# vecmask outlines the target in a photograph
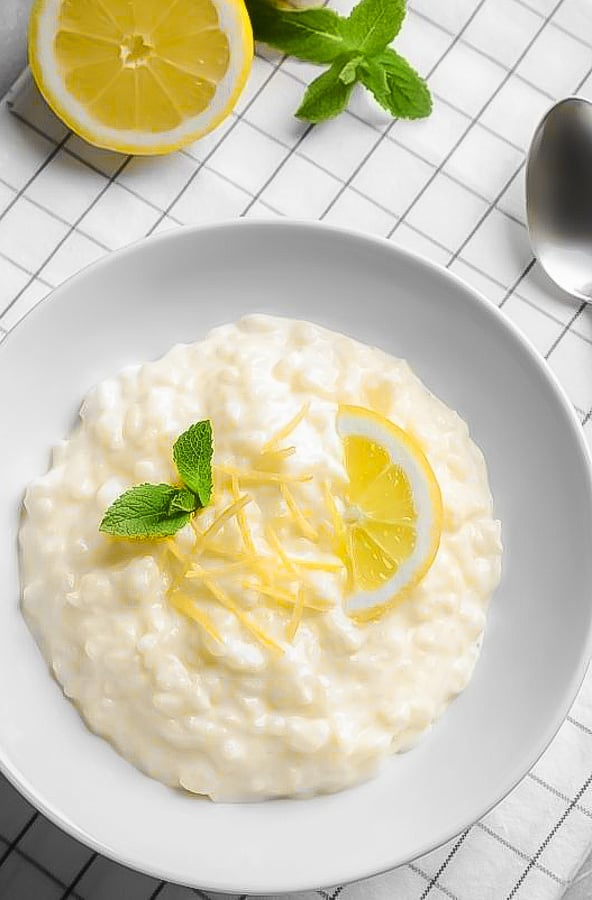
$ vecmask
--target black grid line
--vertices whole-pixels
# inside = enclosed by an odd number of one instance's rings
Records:
[[[571,715],[566,716],[567,721],[575,727],[587,734],[592,736],[592,729]],[[586,416],[590,416],[590,413],[587,413]]]
[[[3,315],[14,306],[14,305],[31,284],[40,274],[45,266],[50,261],[72,233],[76,230],[77,226],[94,207],[130,161],[131,157],[127,156],[118,168],[108,180],[106,184],[92,202],[70,227],[68,231],[58,243],[25,285],[16,295],[4,310]]]
[[[277,167],[273,174],[252,199],[256,200],[260,199],[260,195],[289,158],[294,155],[306,161],[322,172],[344,185],[348,181],[317,161],[306,153],[306,148],[302,148],[305,139],[312,130],[312,126],[293,144],[289,144],[277,137],[270,134],[246,117],[243,121],[251,128],[276,144],[289,151],[286,157]],[[442,176],[462,188],[475,197],[490,205],[490,209],[496,205],[496,201],[491,201],[489,197],[466,183],[450,172],[442,172]],[[436,166],[431,160],[389,133],[387,140],[435,170]],[[378,208],[386,212],[397,220],[400,216],[390,208],[380,203],[355,185],[351,184],[347,188]],[[519,225],[524,226],[524,222],[514,214],[506,210],[500,209],[498,211]],[[221,177],[226,177],[216,169],[214,164],[203,167],[214,172]],[[518,174],[519,168],[500,192],[500,198],[514,178]],[[369,124],[359,117],[355,118],[380,134],[380,130],[376,127]],[[225,179],[245,192],[245,188],[230,179]],[[452,249],[441,244],[441,248],[453,253]],[[496,132],[491,129],[486,129],[493,135],[499,138]]]
[[[544,18],[544,14],[539,10],[534,7],[529,5],[528,3],[523,0],[514,0],[514,2],[538,16],[540,18]]]
[[[30,276],[34,276],[34,273],[28,268],[21,263],[15,260],[4,252],[0,251],[0,258],[1,258],[7,261],[24,273]],[[50,283],[39,277],[38,278],[39,281],[50,289],[54,288]]]
[[[10,856],[16,856],[23,860],[26,864],[31,866],[50,880],[58,887],[65,888],[64,882],[45,866],[19,846],[15,846],[12,850]],[[73,900],[83,900],[78,893],[72,893]],[[4,864],[3,861],[0,866]]]
[[[362,192],[355,189],[355,188],[351,187],[351,189],[356,190],[356,193],[359,193],[360,196],[364,197],[364,199],[371,203],[373,203],[379,207],[377,208],[382,208],[386,212],[393,216],[396,215],[390,209],[381,206],[377,204],[376,203],[373,199],[374,198],[369,197]],[[100,242],[97,242],[96,239],[91,236],[84,233],[81,229],[77,229],[78,231],[90,240],[95,242],[96,243],[100,246],[101,246]],[[502,212],[510,218],[511,218],[515,221],[520,221],[515,219],[512,215],[503,210],[499,211]],[[72,153],[72,155],[79,159],[82,163],[88,164],[86,160],[84,160],[80,157],[77,156],[77,154]],[[313,164],[317,165],[314,160],[312,160],[307,157],[306,157],[304,153],[301,153],[301,155]],[[174,222],[177,224],[183,224],[179,222],[173,217],[173,216],[169,214],[169,218]],[[440,247],[447,252],[450,252],[449,248],[448,248],[443,245],[439,245]],[[290,76],[290,77],[294,77],[293,73],[286,71],[283,73]],[[215,171],[218,176],[223,177],[222,173],[217,172],[213,167],[211,171]],[[410,150],[403,144],[402,146],[409,152],[414,153],[414,151]],[[134,194],[143,200],[144,198],[137,194],[132,190],[133,191],[129,191]],[[434,241],[431,237],[429,238],[434,244],[438,245],[438,242]],[[477,192],[473,192],[476,196],[483,197]],[[324,171],[329,171],[320,166],[319,167],[320,169]],[[415,230],[420,234],[422,233],[419,229],[413,229]],[[480,271],[477,267],[473,267],[476,271]],[[499,137],[495,131],[491,132]],[[125,190],[127,186],[123,185],[121,185]],[[423,158],[418,154],[413,154],[416,155],[420,158]],[[230,183],[236,184],[229,179],[228,179]],[[152,227],[154,228],[159,223],[154,223],[156,224]],[[248,119],[245,115],[245,121],[248,121]],[[389,135],[389,139],[393,140],[392,139],[392,136]],[[447,177],[452,177],[447,173],[446,173]],[[253,123],[248,123],[253,127]],[[468,264],[466,260],[462,260],[467,264]],[[101,173],[105,178],[104,173]],[[240,187],[240,184],[235,186]],[[503,305],[504,300],[503,302],[499,305]],[[457,180],[453,178],[452,178],[452,180]],[[265,204],[268,206],[269,208],[269,204]],[[44,209],[46,208],[44,207],[40,207]],[[334,173],[327,173],[329,174],[333,174]],[[422,15],[420,14],[418,13],[418,15]],[[254,96],[253,101],[255,98]],[[30,126],[30,123],[26,123],[29,124]],[[96,170],[99,171],[100,173],[100,170]],[[270,137],[269,134],[268,137]],[[120,184],[120,182],[117,183]],[[44,132],[39,132],[42,133]],[[334,175],[332,176],[335,177]],[[486,198],[481,198],[484,199]],[[154,207],[157,208],[159,207]],[[397,218],[396,216],[394,217]],[[408,224],[410,223],[405,223]]]
[[[513,75],[520,81],[552,101],[556,99],[554,95],[539,86],[536,85],[528,79],[517,72],[513,72],[510,66],[505,63],[481,48],[478,48],[465,38],[462,38],[459,43],[496,65],[508,73]],[[413,14],[424,21],[432,25],[445,34],[450,37],[454,36],[454,32],[439,23],[435,22],[424,14],[416,10],[412,10]]]
[[[54,144],[59,143],[56,139],[48,135],[33,122],[26,118],[15,106],[16,100],[9,104],[11,115],[31,130]],[[82,164],[97,174],[107,178],[108,176],[105,172],[88,160],[78,154],[65,144],[61,149],[68,155]]]
[[[74,896],[75,889],[79,884],[84,876],[99,856],[100,855],[94,851],[67,886],[66,885],[64,891],[59,900],[66,900]]]
[[[477,822],[474,827],[482,831],[495,840],[507,849],[508,849],[521,859],[526,862],[530,861],[530,855],[522,851],[509,841],[482,822]],[[558,884],[564,887],[568,885],[569,882],[561,878],[549,869],[537,862],[536,868]]]
[[[585,309],[587,305],[587,302],[582,302],[578,308],[573,314],[567,323],[563,327],[561,331],[545,354],[545,359],[548,360],[561,341],[570,330],[581,314]]]
[[[592,782],[592,774],[590,774],[562,815],[557,821],[537,850],[533,855],[516,883],[508,895],[506,900],[511,900],[515,897],[528,875],[548,845],[559,829],[571,813],[589,786]]]
[[[27,195],[23,195],[22,199],[38,209],[49,215],[54,220],[70,228],[72,223],[38,201]],[[80,229],[76,229],[78,233],[94,243],[99,247],[106,251],[110,251],[111,248],[92,236]],[[15,261],[8,257],[0,251],[1,255],[18,265]],[[9,187],[11,186],[0,178],[0,182]],[[5,212],[9,211],[6,208]],[[104,176],[106,181],[108,179]],[[2,216],[0,216],[1,221]]]
[[[460,900],[459,896],[445,886],[439,883],[433,883],[431,890],[436,889],[451,900]],[[422,870],[418,863],[410,863],[409,868],[417,874],[424,880],[429,883],[432,881],[432,876]]]
[[[0,856],[0,868],[15,849],[22,838],[26,835],[37,819],[40,813],[35,812],[30,817],[14,838],[13,840],[9,842],[5,850]]]
[[[307,126],[294,145],[287,153],[247,205],[241,214],[244,218],[256,201],[260,199],[263,193],[283,168],[291,157],[295,154],[298,148],[313,129],[314,125]]]
[[[451,100],[432,90],[432,97],[440,104],[445,106],[460,115],[468,121],[472,118],[465,110],[454,104]],[[376,133],[382,134],[386,126],[381,126],[364,118],[353,110],[348,108],[343,111],[342,115],[350,117],[363,124]],[[481,128],[507,145],[522,153],[523,148],[504,135],[499,134],[495,129],[482,122],[478,122]],[[283,68],[282,74],[306,89],[308,82],[289,69]],[[385,136],[391,141],[409,149],[401,140],[397,141],[390,132]],[[245,120],[255,127],[253,122],[245,115]],[[264,131],[267,137],[273,137]]]
[[[533,300],[516,291],[514,296],[533,309],[560,327],[564,324],[562,320],[556,317],[550,312],[540,306]]]
[[[438,883],[439,879],[466,839],[471,829],[469,828],[463,832],[453,846],[445,859],[435,874],[430,880],[420,897],[419,900],[425,900],[431,891]]]
[[[165,216],[169,215],[171,210],[187,190],[190,185],[195,179],[203,167],[232,132],[243,118],[246,111],[256,100],[280,68],[286,57],[284,55],[274,66],[243,110],[240,115],[236,117],[228,130],[222,135],[220,139],[202,161],[198,162],[195,170],[186,183],[164,210],[161,216],[151,227],[146,234],[149,235],[153,233]]]
[[[571,803],[573,799],[563,792],[551,785],[545,780],[539,776],[534,772],[529,772],[527,777],[544,788],[558,799],[560,799],[564,802]],[[577,810],[588,818],[592,819],[592,811],[582,804],[578,802],[575,807]]]
[[[101,169],[70,148],[65,141],[72,137],[71,132],[60,142],[49,136],[31,122],[11,105],[11,115],[38,134],[55,144],[57,150],[72,158],[107,181],[111,177]],[[157,211],[161,213],[164,208],[133,189],[130,185],[117,181],[119,187],[134,197]],[[25,199],[47,212],[54,218],[68,225],[72,224],[61,217],[49,208],[30,197],[26,194]],[[96,239],[79,230],[79,232],[107,250],[111,249]],[[41,170],[38,171],[23,190],[24,192],[35,179]],[[4,184],[14,190],[12,185],[0,178]],[[170,216],[178,225],[182,223]],[[187,158],[194,160],[189,154],[185,154]],[[5,209],[1,217],[5,213],[9,210]],[[53,153],[52,159],[58,154]],[[118,154],[123,161],[123,156]],[[48,158],[47,162],[52,161]]]
[[[504,296],[499,304],[499,308],[501,309],[515,292],[518,286],[530,272],[536,263],[536,258],[533,257],[518,276],[514,280],[508,288]]]
[[[161,881],[154,890],[148,899],[149,900],[155,900],[162,892],[167,885],[167,882]]]
[[[339,897],[343,890],[344,886],[339,886],[330,894],[328,890],[321,889],[316,892],[325,900],[335,900]]]
[[[372,198],[359,189],[350,184],[349,188],[368,202],[387,213],[396,219],[399,219],[392,210],[378,203]],[[487,198],[467,185],[463,185],[461,181],[453,176],[449,173],[444,173],[447,178],[468,190],[475,196],[481,199],[485,202],[488,202]],[[424,161],[429,165],[434,165],[429,161],[416,152],[394,138],[390,135],[388,135],[389,140],[404,148],[408,152],[415,157]],[[324,167],[319,165],[316,161],[308,157],[303,152],[298,153],[309,162],[314,165],[322,171],[330,175],[334,178],[340,179]],[[225,179],[229,183],[249,194],[243,187],[235,182],[231,179],[225,177],[223,173],[218,172],[214,167],[205,166],[206,169],[210,168],[218,176]],[[107,250],[109,249],[94,237],[86,233],[84,230],[77,227],[77,232],[104,249]],[[127,186],[123,185],[118,180],[117,184],[142,201],[145,199],[132,189],[128,189]],[[270,135],[265,135],[270,139],[285,147],[294,151],[298,148],[295,147],[289,148],[289,145]],[[87,161],[70,151],[69,152],[67,147],[63,149],[76,158],[84,164],[91,165]],[[523,224],[516,217],[504,210],[499,211],[519,224]],[[430,237],[431,241],[448,253],[452,252],[450,248],[435,241]],[[261,132],[263,134],[267,134],[262,129],[258,129],[245,115],[244,121],[248,122],[250,126]],[[168,216],[177,225],[184,224],[169,213]],[[34,204],[43,210],[52,214],[50,210],[40,204]],[[419,234],[421,234],[426,237],[421,231],[406,223],[410,227]],[[90,166],[106,178],[107,176],[94,166]],[[162,219],[162,218],[152,225],[152,230],[155,229]],[[154,204],[147,204],[160,211],[162,208]],[[68,222],[53,214],[54,217],[68,225]],[[273,209],[269,204],[265,204],[268,208]],[[492,131],[493,134],[499,137],[495,131]],[[290,75],[293,73],[285,72],[284,74]],[[476,271],[480,271],[477,267],[473,267]],[[257,95],[255,95],[251,102],[255,100]],[[35,202],[28,198],[29,202]],[[263,188],[258,192],[261,194]],[[218,144],[214,149],[217,149]],[[250,206],[254,205],[251,202]],[[304,135],[301,139],[303,141]],[[26,122],[27,120],[22,120]]]
[[[570,37],[587,48],[592,50],[592,44],[583,37],[574,32],[557,22],[553,21],[553,26],[554,28]],[[515,3],[524,8],[532,12],[539,17],[541,18],[545,15],[537,9],[522,0],[514,0]]]
[[[211,166],[204,163],[201,168],[204,170],[212,173],[230,185],[236,188],[245,194],[251,197],[255,197],[253,193],[238,182],[228,176],[224,173],[220,172]],[[173,218],[170,214],[166,214],[169,218]]]
[[[394,119],[379,136],[376,142],[365,155],[346,181],[342,190],[331,202],[318,219],[323,220],[339,198],[344,189],[348,187],[357,175],[362,169],[375,151],[396,124],[398,120]],[[453,48],[460,40],[464,32],[483,6],[486,0],[479,0],[476,7],[459,32],[451,42],[444,52],[435,62],[425,77],[429,79],[444,60]]]
[[[29,178],[22,187],[17,190],[15,195],[0,214],[0,222],[20,199],[26,191],[39,175],[59,153],[61,148],[69,138],[71,132],[67,132],[60,142],[56,143],[54,148],[43,161],[36,170]]]
[[[514,74],[517,67],[544,30],[548,25],[552,18],[565,0],[558,0],[552,10],[542,22],[540,27],[530,40],[500,83],[480,108],[456,143],[441,162],[432,175],[417,194],[414,199],[410,202],[391,232],[390,237],[417,204],[457,149],[490,105],[492,101],[500,92]]]
[[[524,159],[518,166],[516,170],[504,184],[490,203],[488,207],[482,214],[467,235],[453,254],[447,265],[448,268],[453,264],[479,230],[481,226],[493,209],[497,207],[498,211],[522,226],[525,224],[516,217],[510,215],[503,210],[499,209],[498,204],[503,196],[518,176],[525,164]],[[448,173],[442,173],[444,176]]]

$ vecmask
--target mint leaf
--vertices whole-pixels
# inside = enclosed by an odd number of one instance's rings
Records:
[[[175,509],[172,504],[177,497],[186,492],[167,484],[141,484],[130,489],[115,500],[107,510],[101,522],[99,531],[119,537],[139,539],[169,537],[189,522],[190,512]]]
[[[432,112],[432,102],[429,90],[425,82],[404,58],[390,48],[372,57],[365,59],[359,68],[359,78],[363,85],[371,91],[378,103],[395,117],[410,119],[427,117]]]
[[[169,507],[169,512],[173,515],[178,512],[185,512],[192,513],[201,505],[197,496],[192,492],[184,488],[178,488],[171,501]]]
[[[250,17],[255,39],[276,48],[284,53],[318,64],[331,63],[347,49],[341,35],[343,18],[329,9],[321,8],[287,11],[276,6],[268,0],[246,0],[247,9]]]
[[[350,61],[336,61],[330,69],[311,82],[305,93],[302,103],[296,112],[298,118],[311,122],[319,122],[336,116],[345,109],[354,86],[356,75],[351,76]],[[345,81],[342,77],[345,71]]]
[[[212,489],[212,474],[211,463],[213,452],[212,428],[209,419],[194,424],[177,439],[173,447],[173,459],[182,480],[188,489],[196,495],[201,506],[206,506],[210,501]]]
[[[339,80],[345,85],[354,84],[358,79],[358,69],[360,64],[363,60],[363,57],[358,55],[348,60],[339,73]]]
[[[405,0],[360,0],[351,13],[348,19],[343,22],[342,33],[346,42],[353,48],[368,55],[382,51],[397,35],[402,25],[405,15]]]

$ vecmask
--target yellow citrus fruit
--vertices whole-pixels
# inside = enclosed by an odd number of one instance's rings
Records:
[[[242,0],[35,0],[31,14],[29,36],[29,59],[34,78],[51,108],[73,131],[94,145],[129,154],[163,154],[188,144],[212,130],[234,107],[247,79],[253,56],[253,39],[249,18]]]
[[[342,517],[342,549],[350,571],[351,590],[346,600],[346,610],[356,618],[370,619],[399,602],[424,576],[433,562],[439,545],[442,523],[442,501],[438,483],[422,449],[413,437],[382,416],[365,408],[343,405],[338,410],[337,429],[343,443],[345,467],[349,478]]]

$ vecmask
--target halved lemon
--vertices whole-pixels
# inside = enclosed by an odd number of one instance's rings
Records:
[[[422,449],[412,436],[382,416],[365,408],[344,405],[338,408],[337,429],[343,443],[345,467],[349,478],[342,517],[342,547],[350,572],[351,590],[346,599],[346,611],[356,618],[365,620],[373,618],[402,600],[425,575],[433,562],[439,545],[442,523],[442,500],[437,480]]]
[[[214,128],[232,110],[246,82],[253,56],[253,37],[249,18],[242,0],[35,0],[31,14],[29,36],[29,60],[34,77],[48,104],[73,131],[94,145],[129,154],[159,154],[169,152],[196,140]]]

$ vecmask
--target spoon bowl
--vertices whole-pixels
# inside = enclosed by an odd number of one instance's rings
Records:
[[[535,132],[528,155],[526,177],[527,221],[534,253],[551,279],[566,292],[586,302],[592,302],[592,103],[584,98],[571,97],[560,101],[547,112]]]

